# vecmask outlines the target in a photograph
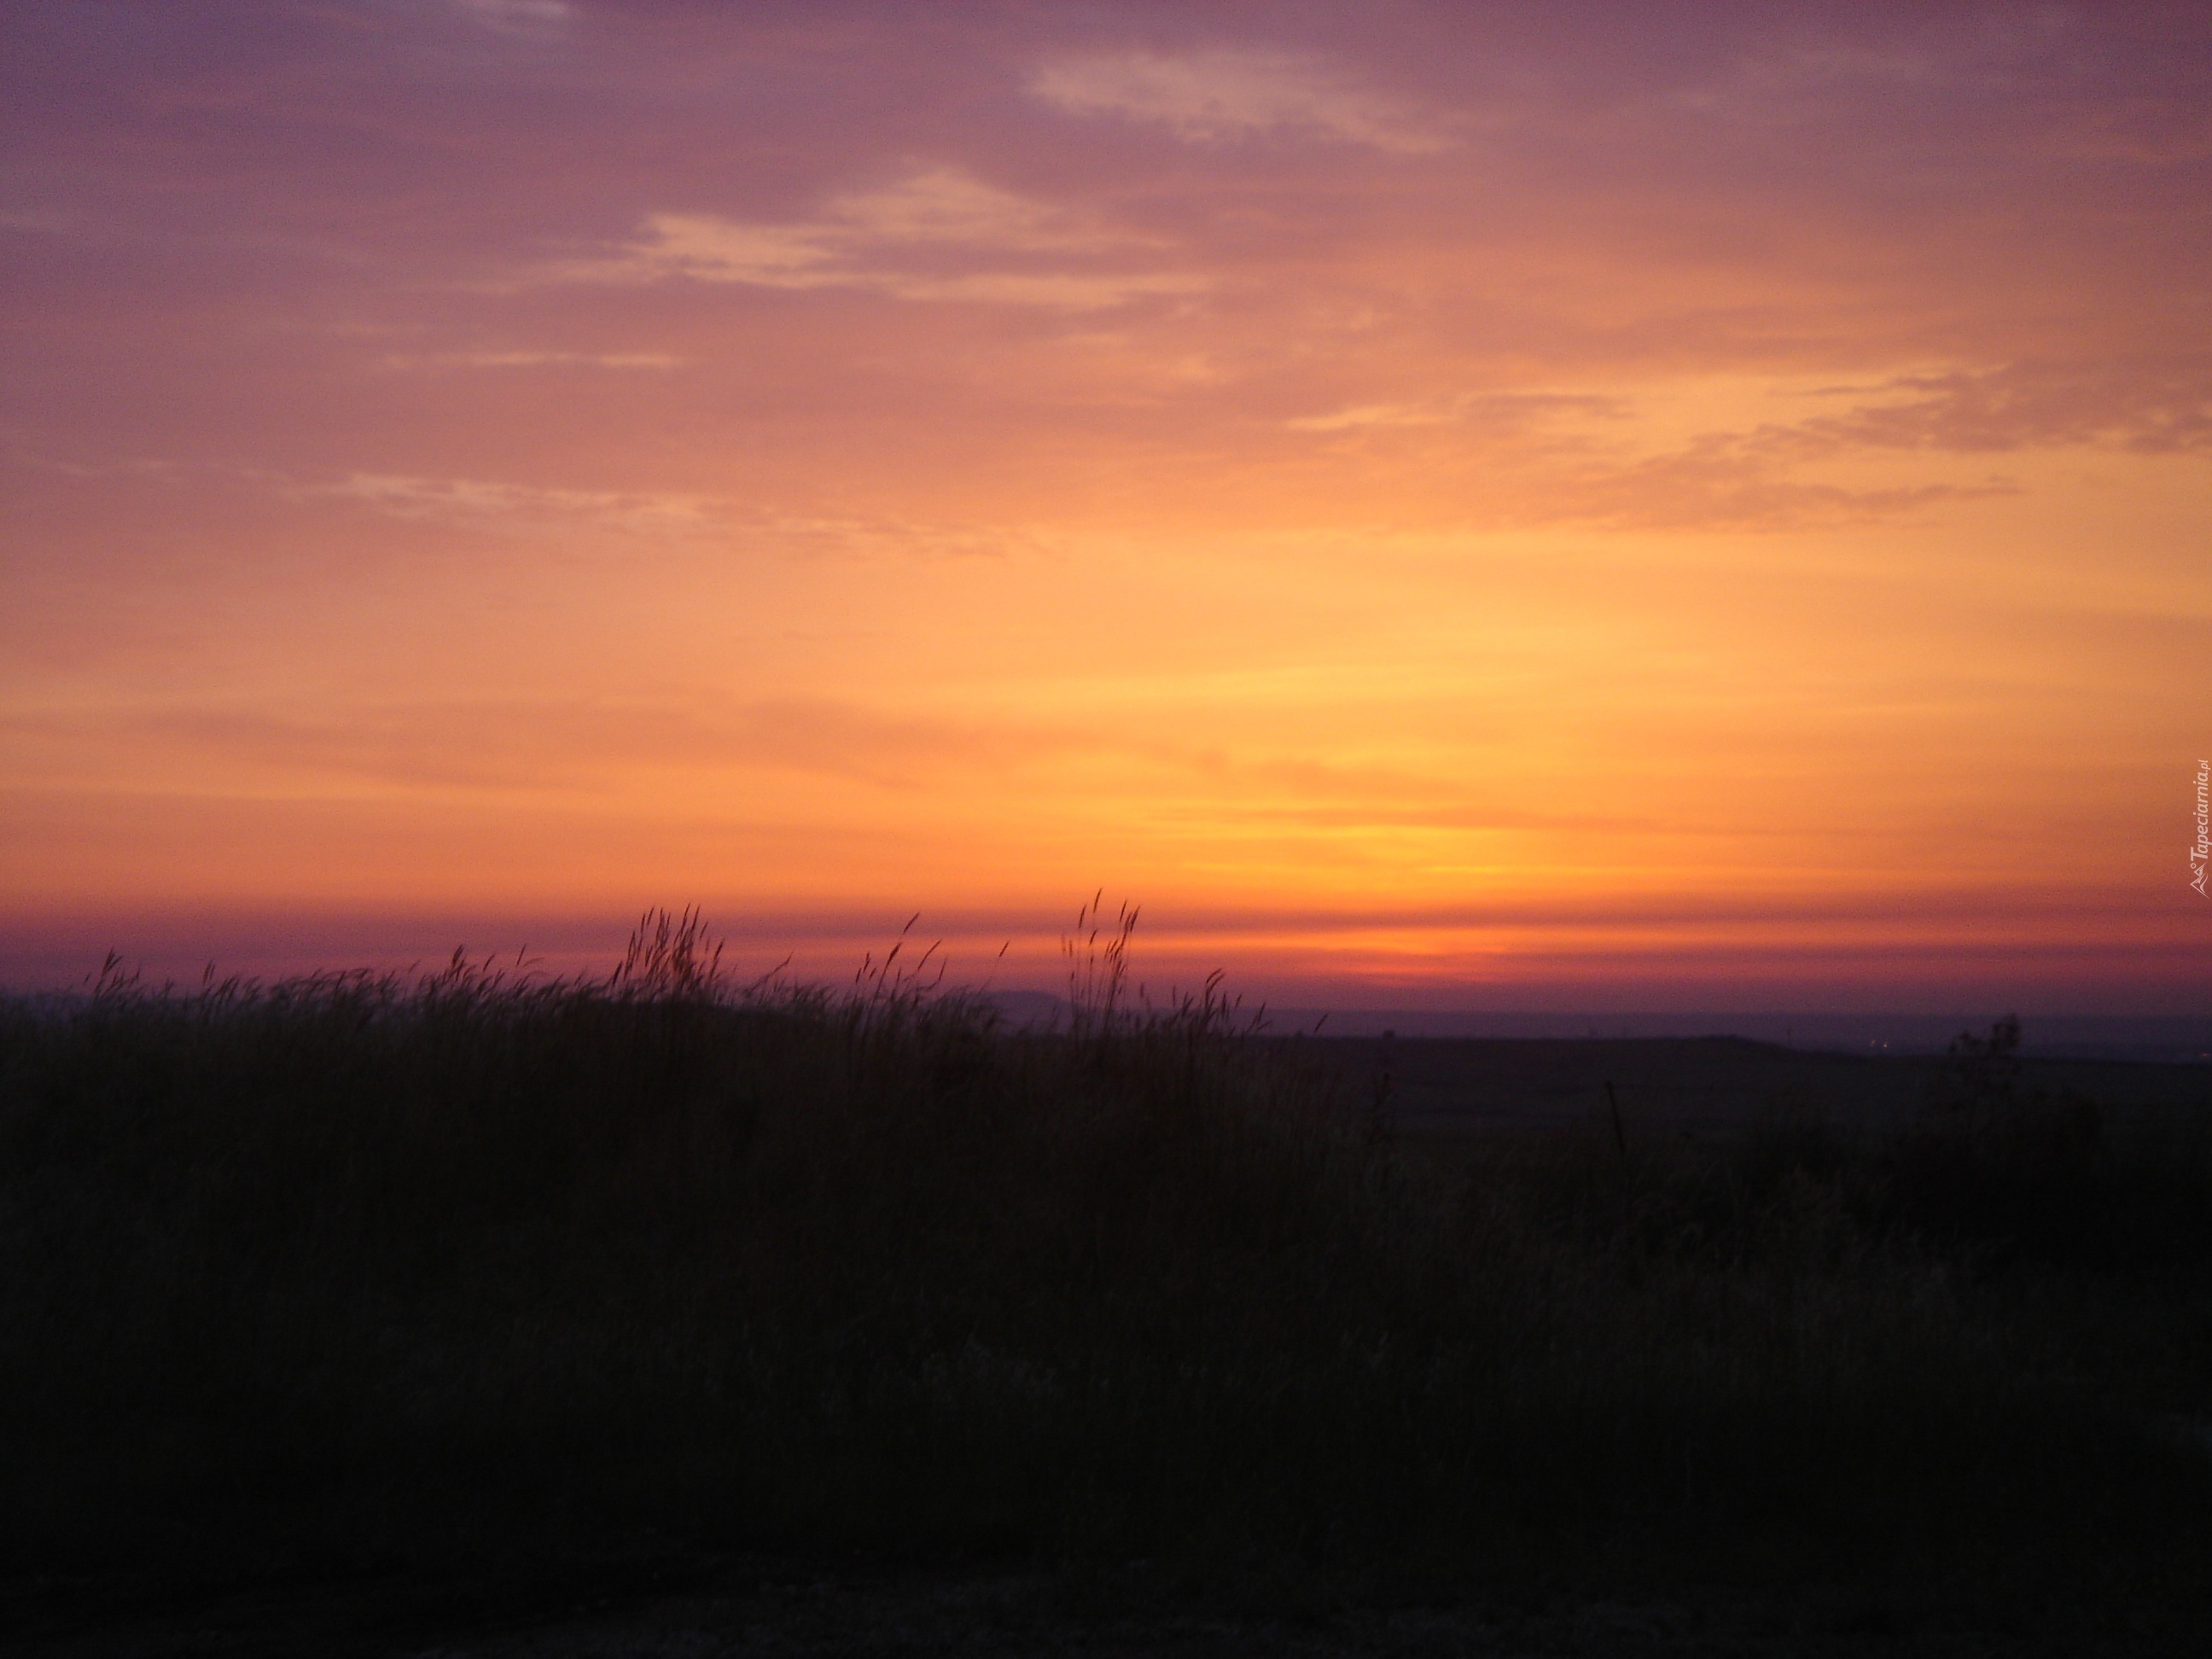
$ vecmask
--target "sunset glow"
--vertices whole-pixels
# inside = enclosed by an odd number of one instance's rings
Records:
[[[1147,972],[1324,1006],[2033,1007],[2203,1012],[2212,904],[2190,887],[2195,781],[2212,720],[2212,28],[2191,7],[704,5],[509,0],[176,6],[147,3],[13,8],[3,23],[6,372],[0,391],[0,981],[70,983],[113,946],[162,970],[405,960],[465,945],[601,964],[641,905],[702,903],[747,961],[842,972],[919,911],[961,977],[1051,985],[1056,933],[1096,889],[1143,902]]]

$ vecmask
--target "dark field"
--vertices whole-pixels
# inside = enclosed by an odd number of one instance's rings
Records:
[[[185,1623],[232,1630],[204,1650],[278,1650],[327,1618],[380,1653],[528,1626],[554,1608],[706,1595],[694,1651],[779,1641],[789,1650],[1667,1651],[1724,1625],[1750,1645],[1913,1632],[1932,1641],[2181,1647],[2212,1612],[2212,1072],[2014,1059],[2002,1032],[1944,1061],[1821,1057],[1735,1042],[1280,1041],[1252,1036],[1216,1000],[1130,1019],[1101,980],[1074,1030],[1011,1031],[984,1006],[875,975],[847,995],[729,988],[665,936],[608,985],[527,986],[462,967],[418,985],[348,977],[176,998],[113,983],[81,1008],[0,1011],[0,1525],[17,1629],[90,1652],[179,1646]],[[1587,1610],[1671,1607],[1632,1639]],[[872,1635],[823,1608],[879,1608]]]
[[[1620,1039],[1308,1038],[1301,1041],[1350,1076],[1367,1081],[1387,1076],[1394,1120],[1403,1130],[1426,1133],[1483,1129],[1553,1131],[1574,1125],[1593,1111],[1606,1112],[1604,1088],[1612,1083],[1625,1121],[1650,1129],[1697,1134],[1753,1129],[1779,1110],[1808,1113],[1843,1126],[1898,1131],[1922,1120],[1954,1064],[1936,1056],[1878,1057],[1800,1049],[1730,1036]],[[2021,1097],[2077,1096],[2125,1115],[2166,1109],[2183,1115],[2212,1106],[2212,1066],[2027,1057],[2018,1059],[2012,1087]]]

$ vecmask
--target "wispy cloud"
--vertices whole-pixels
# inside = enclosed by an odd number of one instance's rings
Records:
[[[1615,420],[1628,413],[1628,404],[1616,394],[1531,389],[1528,391],[1466,391],[1439,397],[1355,404],[1333,410],[1290,418],[1281,423],[1289,431],[1328,434],[1414,428],[1459,427],[1472,434],[1492,435],[1519,433],[1539,425],[1563,421],[1587,426],[1590,422]]]
[[[600,369],[619,371],[665,371],[683,366],[685,359],[665,353],[599,353],[543,350],[507,350],[386,356],[382,361],[383,368],[404,370],[502,369],[551,368]]]
[[[605,283],[649,282],[673,277],[786,289],[860,289],[909,300],[993,303],[1079,311],[1103,309],[1147,295],[1189,294],[1207,286],[1195,273],[1125,269],[1130,255],[1157,249],[1156,240],[990,185],[956,167],[932,167],[915,170],[889,186],[835,197],[813,219],[787,222],[740,222],[710,215],[662,213],[648,216],[640,237],[613,259],[570,263],[555,273],[568,280]]]
[[[416,789],[469,789],[530,793],[618,789],[640,771],[675,769],[717,776],[769,770],[842,779],[908,792],[951,769],[996,772],[1097,745],[1085,734],[1024,723],[898,713],[836,698],[792,696],[756,700],[549,697],[369,703],[287,713],[226,703],[131,705],[34,711],[0,708],[0,736],[35,781],[51,785],[98,778],[85,757],[144,744],[177,763],[191,792],[216,793],[265,787],[272,778],[312,790],[368,781]]]
[[[548,29],[566,25],[573,19],[577,8],[568,0],[453,0],[458,11],[469,21],[489,27],[510,31]]]
[[[2212,446],[2212,356],[2179,349],[2160,358],[2094,362],[2040,361],[1896,378],[1873,390],[1881,395],[1845,414],[1808,420],[1797,431],[1796,441],[1806,447],[1850,447],[1972,453],[2080,445],[2111,446],[2147,454],[2203,450]]]
[[[356,472],[334,483],[281,482],[279,492],[290,499],[349,501],[392,518],[438,523],[489,534],[588,545],[732,544],[769,547],[802,556],[901,555],[935,557],[992,556],[1037,544],[1027,532],[981,525],[876,516],[813,516],[769,510],[752,502],[708,493],[599,490],[544,487],[507,481]]]
[[[1289,430],[1328,433],[1382,427],[1430,426],[1449,424],[1458,417],[1451,408],[1406,404],[1375,404],[1353,406],[1327,414],[1291,418],[1283,423]]]
[[[396,517],[433,520],[489,528],[539,529],[565,523],[580,527],[663,532],[700,531],[716,522],[721,504],[707,496],[674,493],[626,492],[540,488],[509,483],[357,472],[334,484],[293,487],[290,495],[351,499]]]
[[[1186,139],[1212,143],[1282,130],[1410,155],[1447,148],[1448,137],[1400,101],[1347,82],[1321,64],[1279,52],[1217,50],[1173,55],[1137,52],[1066,57],[1039,68],[1029,84],[1031,94],[1073,115],[1110,115],[1164,125]]]
[[[908,243],[938,243],[1027,252],[1093,252],[1127,246],[1133,238],[1127,233],[1109,229],[1067,210],[994,187],[955,167],[923,168],[883,189],[845,195],[832,202],[824,217],[824,228],[842,227],[848,234],[866,240]]]

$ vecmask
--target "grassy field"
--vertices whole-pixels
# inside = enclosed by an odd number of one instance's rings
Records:
[[[16,1572],[398,1573],[716,1549],[926,1563],[1151,1563],[1170,1575],[1418,1595],[1540,1581],[1611,1594],[1657,1583],[1884,1583],[2185,1620],[2203,1614],[2212,1529],[2212,1115],[2171,1089],[2146,1105],[2055,1091],[2018,1066],[2002,1029],[1920,1074],[1913,1105],[1863,1116],[1783,1090],[1717,1130],[1587,1104],[1500,1133],[1403,1112],[1408,1052],[1255,1036],[1216,995],[1134,1015],[1119,1005],[1119,958],[1091,957],[1073,1030],[1009,1030],[986,1007],[873,963],[847,995],[723,981],[696,926],[649,929],[611,981],[532,985],[464,963],[417,982],[350,975],[170,995],[112,978],[80,1006],[0,1008],[0,1523]]]

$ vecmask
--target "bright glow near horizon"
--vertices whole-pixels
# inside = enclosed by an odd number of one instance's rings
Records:
[[[1142,900],[1156,971],[1312,1003],[1877,1007],[1972,998],[2116,1012],[2203,1011],[2212,906],[2188,888],[2195,767],[2212,739],[2212,25],[2187,9],[1394,6],[1341,15],[1234,7],[365,3],[59,4],[8,15],[0,211],[9,343],[0,428],[0,981],[75,978],[110,944],[160,963],[348,961],[522,941],[603,954],[641,904],[700,901],[751,956],[848,966],[916,908],[975,971],[1007,938],[1015,981],[1050,983],[1052,933],[1095,887]]]

